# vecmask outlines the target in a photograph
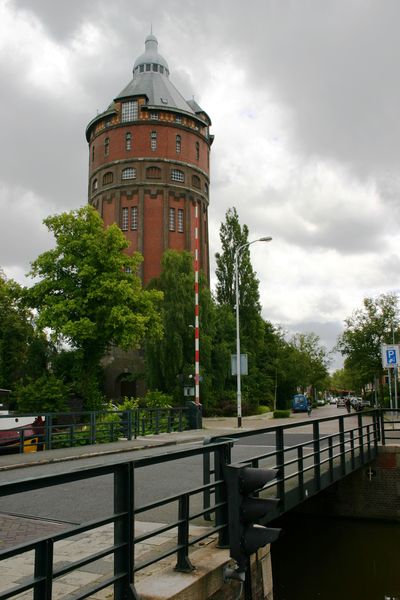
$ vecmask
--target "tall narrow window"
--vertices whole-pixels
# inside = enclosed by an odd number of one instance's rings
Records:
[[[123,231],[127,231],[128,229],[128,221],[129,217],[128,213],[128,209],[129,208],[126,207],[122,208],[121,217],[121,228]]]
[[[127,151],[130,151],[132,146],[132,136],[131,132],[127,132],[125,136],[125,146]]]
[[[98,186],[98,180],[96,179],[94,179],[92,183],[92,190],[93,192],[97,190]]]
[[[200,146],[199,142],[196,142],[195,146],[196,154],[196,160],[199,160],[200,156]]]
[[[123,122],[128,122],[133,121],[138,119],[138,105],[137,101],[130,101],[122,103],[121,120]]]
[[[131,208],[131,230],[137,230],[138,228],[138,207],[136,206],[132,207]]]
[[[93,144],[92,149],[92,162],[94,162],[95,154],[95,147]]]
[[[180,135],[176,135],[176,152],[178,155],[181,151],[181,137]]]
[[[106,137],[104,141],[104,156],[109,156],[109,151],[110,141],[108,137]]]
[[[175,208],[170,208],[169,211],[169,231],[175,231]]]
[[[183,233],[184,229],[184,213],[183,209],[178,209],[178,232]]]
[[[151,134],[151,150],[154,151],[157,149],[157,133],[156,131],[152,131]]]

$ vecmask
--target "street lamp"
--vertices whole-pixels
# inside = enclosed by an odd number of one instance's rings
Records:
[[[263,237],[243,244],[236,248],[235,253],[235,281],[236,303],[236,361],[237,383],[237,425],[239,429],[242,425],[242,410],[241,387],[241,371],[240,340],[239,317],[239,284],[238,261],[240,252],[245,248],[257,242],[270,242],[273,237]]]

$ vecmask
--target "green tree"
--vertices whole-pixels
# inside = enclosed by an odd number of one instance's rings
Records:
[[[194,284],[193,257],[190,253],[169,250],[164,253],[161,264],[162,270],[159,278],[151,282],[150,287],[163,292],[162,312],[164,335],[162,339],[156,343],[148,341],[146,351],[146,358],[148,382],[150,387],[174,395],[175,401],[182,402],[183,394],[183,384],[193,384],[194,367]],[[210,293],[204,278],[200,275],[199,288],[200,353],[200,365],[203,381],[201,385],[201,401],[205,402],[210,390],[210,379],[206,374],[210,372],[211,350],[211,332],[213,325],[213,307]]]
[[[320,345],[320,339],[316,334],[312,333],[297,333],[291,338],[290,343],[297,352],[296,364],[297,370],[297,386],[300,387],[305,391],[307,387],[311,387],[315,390],[320,389],[326,385],[328,376],[329,357],[325,348]]]
[[[364,298],[362,308],[358,309],[349,317],[345,321],[345,329],[338,342],[338,347],[342,353],[346,357],[345,362],[346,367],[356,374],[358,383],[362,387],[378,379],[381,383],[380,388],[380,398],[383,403],[383,389],[382,385],[383,371],[381,359],[381,344],[392,342],[394,333],[395,340],[399,341],[399,312],[398,295],[390,293],[381,295],[376,298]]]
[[[124,252],[129,245],[121,231],[115,224],[105,229],[101,218],[92,207],[87,206],[81,209],[46,218],[44,223],[55,236],[56,247],[40,255],[32,264],[30,276],[39,279],[26,293],[30,305],[38,311],[37,321],[40,327],[50,327],[52,339],[59,343],[67,344],[75,353],[77,377],[75,383],[75,391],[84,398],[86,408],[94,408],[101,399],[98,380],[100,359],[112,343],[126,349],[137,347],[145,337],[161,336],[162,327],[157,305],[161,296],[157,291],[143,291],[137,272],[141,259],[140,255],[129,256]]]
[[[249,375],[242,378],[243,400],[243,407],[244,413],[255,410],[259,402],[266,403],[271,400],[270,393],[271,382],[269,377],[265,375],[265,359],[264,336],[265,332],[263,320],[261,316],[261,308],[259,294],[259,282],[253,269],[250,258],[250,251],[248,245],[248,229],[246,225],[241,226],[236,208],[227,210],[225,221],[220,227],[221,252],[216,254],[216,274],[217,278],[216,291],[216,300],[218,305],[231,312],[235,319],[236,299],[235,268],[235,253],[239,247],[244,246],[238,256],[238,271],[240,327],[241,353],[248,353]],[[231,353],[236,353],[236,329],[232,325],[232,319],[225,318],[220,324],[228,326],[225,332],[221,331],[221,325],[218,333],[220,340],[225,339],[220,350],[224,349],[225,356],[228,346]],[[231,376],[230,381],[225,380],[229,388],[234,389],[235,381]]]
[[[25,377],[38,377],[46,371],[48,358],[49,347],[45,335],[37,327],[32,313],[25,305],[23,299],[24,293],[22,288],[14,280],[7,280],[4,274],[0,273],[0,388],[13,389],[15,385]]]

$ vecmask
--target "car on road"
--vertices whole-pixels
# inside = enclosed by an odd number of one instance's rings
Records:
[[[338,398],[336,404],[337,408],[344,408],[345,406],[345,399],[343,397],[339,397],[341,398]]]
[[[330,397],[329,402],[330,405],[335,405],[337,402],[337,398],[335,397]]]

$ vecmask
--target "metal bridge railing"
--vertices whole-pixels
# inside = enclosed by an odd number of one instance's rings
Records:
[[[185,406],[175,408],[140,408],[129,410],[86,411],[62,413],[42,413],[39,418],[37,414],[15,413],[8,415],[0,415],[0,451],[32,452],[67,447],[80,446],[101,443],[115,442],[120,438],[132,439],[141,436],[179,431],[188,430],[188,410]],[[5,429],[1,424],[12,420],[14,425]],[[18,425],[31,418],[31,424]]]
[[[243,431],[228,439],[215,439],[204,445],[160,455],[76,470],[60,474],[0,484],[0,497],[40,490],[46,491],[54,486],[81,483],[81,487],[99,477],[112,476],[113,509],[100,518],[87,521],[56,534],[0,551],[0,562],[17,557],[29,551],[34,555],[32,574],[15,587],[4,589],[4,581],[0,587],[0,600],[12,599],[29,590],[34,600],[51,600],[59,579],[101,558],[112,557],[112,573],[92,583],[74,596],[75,600],[86,598],[105,588],[113,586],[115,600],[134,598],[133,588],[136,574],[152,564],[170,557],[175,557],[175,569],[186,572],[193,568],[190,556],[191,549],[203,539],[217,536],[221,547],[227,546],[227,494],[222,472],[224,465],[235,462],[240,443],[234,444],[257,435],[265,438],[269,451],[240,460],[244,465],[277,467],[281,471],[277,482],[273,482],[266,493],[278,496],[281,501],[278,515],[371,460],[377,455],[378,445],[388,439],[388,435],[400,437],[392,414],[385,417],[385,411],[373,410],[361,413],[301,421],[255,431]],[[58,565],[54,559],[57,544],[80,534],[100,530],[106,526],[113,527],[113,542],[67,565]],[[152,468],[169,463],[181,475],[180,488],[173,495],[149,498],[139,503],[140,489],[153,475]],[[135,533],[135,525],[150,511],[161,509],[165,512],[168,506],[173,508],[163,523],[151,531]],[[170,532],[172,543],[155,555],[141,555],[136,551],[140,545],[166,532]],[[198,485],[185,485],[185,473],[193,479],[192,474],[182,468],[183,463],[190,470],[198,469]],[[190,533],[191,524],[203,521],[206,526],[197,536]],[[95,509],[98,498],[93,495],[90,499]],[[157,487],[162,496],[163,477]],[[147,476],[140,485],[140,474]]]

